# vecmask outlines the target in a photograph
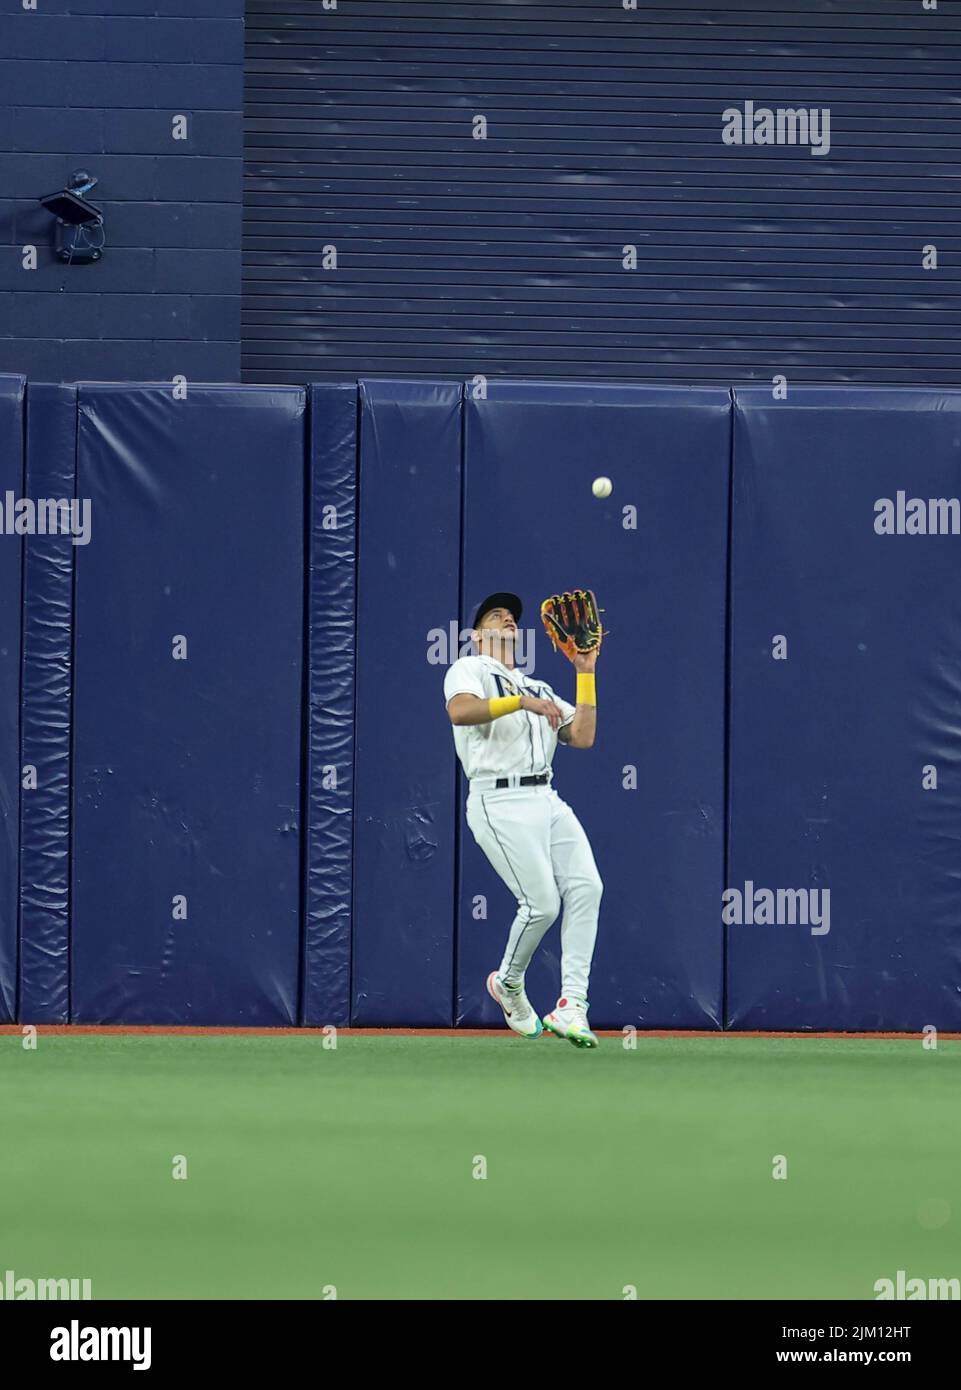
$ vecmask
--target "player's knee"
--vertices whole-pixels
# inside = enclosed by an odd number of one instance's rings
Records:
[[[556,886],[545,886],[533,894],[529,900],[530,908],[533,916],[543,924],[550,925],[554,922],[559,914],[561,905],[560,895]]]
[[[571,883],[567,896],[569,900],[574,899],[582,906],[591,909],[595,909],[599,907],[603,891],[603,883],[598,872],[594,870],[579,877]]]

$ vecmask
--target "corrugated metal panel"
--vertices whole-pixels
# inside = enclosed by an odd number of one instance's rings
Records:
[[[779,371],[795,381],[961,384],[961,160],[961,13],[944,0],[935,12],[897,0],[735,0],[722,7],[686,0],[625,10],[620,0],[458,0],[343,0],[327,11],[319,0],[247,0],[243,380],[290,382],[363,375],[497,375],[690,382],[766,380]],[[825,156],[798,145],[740,146],[722,143],[722,111],[750,100],[759,108],[829,108],[831,148]],[[939,269],[922,269],[922,247],[938,247]],[[472,117],[487,117],[488,139],[472,139]],[[337,270],[322,269],[322,247],[336,246]],[[625,245],[637,246],[637,269],[621,268]]]

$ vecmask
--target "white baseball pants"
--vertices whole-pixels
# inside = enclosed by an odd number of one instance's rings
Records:
[[[569,805],[549,786],[480,791],[472,788],[467,800],[467,821],[476,841],[519,903],[499,971],[506,983],[523,983],[525,972],[540,941],[564,907],[561,929],[562,967],[561,996],[587,1000],[590,969],[596,938],[600,903],[603,887],[586,833]]]

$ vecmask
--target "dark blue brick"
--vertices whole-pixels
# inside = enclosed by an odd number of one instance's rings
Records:
[[[107,206],[112,198],[128,200],[149,199],[155,196],[156,172],[154,159],[149,156],[119,156],[97,153],[89,157],[59,154],[30,154],[0,155],[0,183],[4,196],[15,199],[31,199],[53,191],[64,184],[76,168],[94,166],[91,171],[101,180],[96,191],[90,195],[94,202]]]
[[[127,62],[106,62],[70,65],[66,94],[62,104],[72,107],[91,107],[108,109],[149,108],[156,105],[157,79],[152,65]]]
[[[157,89],[160,97],[155,104],[174,111],[187,113],[205,111],[240,111],[243,106],[243,69],[240,64],[216,65],[167,64],[157,66]]]
[[[25,338],[97,338],[101,337],[100,320],[101,295],[85,293],[34,292],[9,295],[10,309],[4,321],[3,331],[5,336],[21,336]]]
[[[240,364],[240,351],[238,343],[205,343],[190,341],[181,343],[156,344],[152,376],[156,380],[170,380],[176,374],[183,373],[192,382],[239,382]]]
[[[0,16],[0,54],[8,58],[97,60],[105,57],[104,42],[105,19],[99,17],[86,17],[48,14],[45,0],[41,0],[42,8],[34,12],[20,12]]]
[[[242,258],[238,249],[224,250],[195,249],[179,250],[159,247],[155,254],[155,286],[158,290],[220,294],[240,294],[242,279]]]
[[[60,104],[73,108],[136,109],[156,109],[171,113],[188,113],[200,110],[239,110],[243,102],[243,69],[238,65],[210,65],[115,62],[42,65],[63,70],[33,78],[19,70],[23,67],[37,69],[37,63],[7,64],[10,80],[18,83],[13,100],[25,103],[34,99],[40,105],[44,93],[56,92]],[[25,95],[25,91],[34,91],[34,97]],[[4,75],[0,71],[0,91]]]
[[[122,341],[105,339],[96,341],[70,341],[58,345],[62,381],[96,380],[103,381],[145,380],[152,376],[153,342]]]
[[[184,155],[174,154],[168,157],[158,156],[154,162],[153,196],[158,201],[192,201],[241,202],[243,190],[243,160],[239,158],[220,158],[208,156]]]
[[[59,381],[63,379],[60,368],[59,345],[49,343],[43,340],[12,339],[0,337],[0,372],[14,372],[21,373],[33,379]]]
[[[0,60],[0,95],[7,106],[25,106],[54,107],[70,105],[67,95],[68,75],[73,65],[65,61],[44,61],[31,59],[15,60]],[[65,123],[70,119],[65,112],[63,118]],[[92,64],[96,69],[100,64]]]
[[[111,248],[100,262],[87,266],[66,266],[59,262],[45,248],[41,251],[37,271],[23,271],[19,251],[0,255],[0,290],[11,290],[39,295],[48,292],[74,292],[79,288],[90,288],[95,292],[145,291],[154,288],[156,280],[155,255],[152,249]]]
[[[98,152],[104,149],[104,113],[100,111],[84,110],[65,111],[34,106],[14,108],[12,138],[8,147],[14,151],[68,153],[72,151]]]
[[[152,32],[158,23],[155,19],[114,15],[105,21],[104,44],[104,57],[110,60],[134,62],[148,62],[153,58]]]
[[[242,69],[244,58],[244,26],[242,20],[192,18],[158,18],[150,22],[150,47],[153,60],[159,62],[183,62],[188,59],[194,63],[233,64]]]
[[[240,249],[242,241],[242,208],[235,204],[194,204],[190,209],[189,224],[191,233],[188,244],[195,247],[207,247],[229,249]]]
[[[241,333],[241,300],[239,295],[231,296],[197,295],[191,299],[190,336],[196,339],[239,341]]]
[[[241,207],[235,204],[142,203],[118,204],[113,206],[107,231],[108,245],[118,246],[207,248],[214,249],[238,249],[241,243]]]
[[[53,246],[55,222],[51,215],[36,202],[15,204],[12,211],[13,235],[15,245],[33,244],[40,248]],[[0,200],[0,218],[7,216],[7,200]]]
[[[243,149],[243,115],[239,110],[228,112],[175,113],[168,111],[108,111],[102,114],[104,148],[115,153],[141,153],[237,156]],[[188,126],[189,138],[183,142],[172,139],[172,114],[185,114],[190,117]]]
[[[142,295],[101,295],[101,336],[106,338],[157,339],[182,339],[190,335],[190,297],[185,295],[146,294]]]
[[[131,203],[116,205],[112,208],[108,237],[111,244],[117,246],[192,246],[189,228],[190,205],[167,203]]]

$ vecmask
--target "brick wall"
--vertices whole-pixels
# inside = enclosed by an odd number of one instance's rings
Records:
[[[24,10],[22,0],[0,0],[0,369],[51,380],[167,379],[180,372],[195,380],[239,381],[243,135],[243,0],[36,0],[37,9]],[[35,199],[61,187],[76,168],[88,168],[100,181],[89,197],[105,209],[106,247],[96,264],[64,266],[52,255],[54,221]],[[37,269],[24,269],[24,247],[37,247]],[[187,117],[187,139],[172,137],[176,116]]]

